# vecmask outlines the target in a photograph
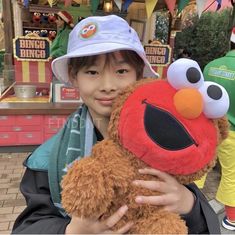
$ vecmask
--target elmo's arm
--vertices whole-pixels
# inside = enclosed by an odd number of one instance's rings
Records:
[[[101,164],[98,160],[93,157],[89,157],[81,160],[75,161],[72,166],[64,177],[62,181],[62,204],[67,213],[71,215],[73,214],[79,217],[84,218],[98,217],[103,214],[106,209],[111,201],[114,194],[113,188],[106,184],[103,172],[103,168]]]
[[[131,179],[131,173],[128,160],[118,149],[112,141],[108,140],[104,140],[94,146],[92,151],[92,155],[90,156],[74,162],[71,168],[69,168],[67,174],[63,177],[62,184],[62,206],[70,215],[73,214],[79,217],[86,218],[97,218],[103,214],[111,204],[111,202],[121,194],[127,191],[128,185]]]

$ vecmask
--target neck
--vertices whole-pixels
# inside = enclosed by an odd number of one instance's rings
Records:
[[[93,117],[91,113],[91,115],[93,120],[93,122],[96,127],[100,132],[104,138],[107,138],[108,134],[108,130],[107,132],[109,121],[109,117],[103,117],[101,118]]]

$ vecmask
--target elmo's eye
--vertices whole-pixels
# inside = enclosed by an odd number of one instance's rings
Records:
[[[204,80],[204,78],[200,68],[197,62],[193,60],[184,58],[177,60],[170,65],[167,72],[167,77],[168,81],[175,89],[188,88],[198,88],[203,84]]]
[[[224,116],[227,112],[229,108],[229,97],[227,92],[224,87],[216,83],[212,82],[205,82],[204,84],[199,90],[202,95],[204,102],[204,109],[203,111],[206,116],[213,119],[216,118],[220,118]]]
[[[95,29],[95,25],[90,25],[89,28],[89,30],[94,30]]]
[[[86,34],[88,32],[88,28],[84,28],[82,31],[82,34]]]

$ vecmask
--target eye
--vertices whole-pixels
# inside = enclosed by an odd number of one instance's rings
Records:
[[[117,73],[120,74],[124,74],[128,72],[128,70],[126,69],[121,69],[117,70]]]
[[[88,28],[84,28],[81,33],[84,34],[86,34],[88,32]]]
[[[189,59],[183,58],[177,60],[170,65],[167,72],[167,79],[170,84],[176,89],[187,88],[191,87],[192,88],[198,88],[203,84],[204,80],[203,74],[202,73],[200,67],[196,61]]]
[[[203,111],[206,116],[213,119],[223,117],[227,112],[229,108],[229,97],[227,92],[224,87],[216,83],[207,81],[204,84],[199,90],[202,95],[204,102],[204,109]]]
[[[87,74],[94,75],[98,74],[98,72],[94,70],[89,70],[85,72]]]
[[[95,29],[95,25],[91,25],[87,28],[90,30],[94,30]]]

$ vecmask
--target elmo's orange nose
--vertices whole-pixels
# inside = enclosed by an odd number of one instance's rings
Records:
[[[189,119],[193,119],[198,117],[201,113],[203,109],[203,100],[201,95],[199,91],[195,89],[191,88],[186,88],[178,91],[177,92],[174,96],[174,104],[177,111],[179,113],[185,118]]]

